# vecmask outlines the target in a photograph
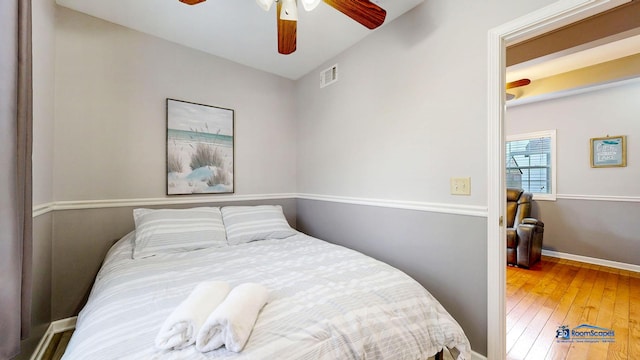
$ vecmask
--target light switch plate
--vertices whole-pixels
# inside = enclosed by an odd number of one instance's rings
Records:
[[[470,177],[462,178],[453,178],[453,176],[450,180],[451,194],[454,195],[469,195],[471,194],[470,183]]]

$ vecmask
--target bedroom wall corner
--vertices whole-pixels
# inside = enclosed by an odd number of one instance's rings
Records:
[[[53,199],[54,110],[55,102],[55,26],[56,6],[54,0],[33,0],[32,4],[33,100],[33,153],[32,157],[33,193],[33,207],[51,203]],[[29,359],[51,323],[52,299],[52,234],[53,214],[50,212],[33,217],[32,299],[31,330],[29,337],[21,342],[21,351],[16,360]]]
[[[58,6],[56,26],[55,137],[54,199],[61,201],[160,198],[166,196],[166,98],[234,109],[234,189],[236,195],[291,193],[296,191],[296,151],[294,81],[264,72],[71,10]]]
[[[460,324],[470,340],[473,350],[481,354],[486,354],[487,338],[486,333],[487,273],[477,269],[486,268],[486,218],[477,216],[464,216],[458,215],[321,201],[297,199],[298,229],[306,234],[359,251],[402,270],[423,285],[446,309]]]
[[[33,205],[50,203],[53,199],[54,135],[55,79],[55,22],[56,6],[53,0],[33,0],[32,5],[33,71],[33,153],[32,157],[33,169]]]
[[[296,137],[294,81],[267,73],[61,7],[57,7],[55,27],[56,52],[55,63],[55,142],[53,178],[54,205],[63,205],[53,211],[52,321],[77,314],[105,254],[111,243],[133,229],[132,210],[135,204],[160,203],[167,207],[207,206],[200,199],[189,205],[186,197],[170,197],[166,195],[166,98],[170,98],[233,109],[235,113],[234,161],[235,195],[240,200],[296,193]],[[295,202],[292,198],[267,202],[285,204],[284,209],[290,224],[295,227]],[[226,203],[252,203],[230,200]],[[217,204],[215,194],[210,201]]]
[[[33,218],[33,262],[32,285],[32,314],[31,323],[32,327],[29,337],[21,342],[21,352],[15,360],[29,359],[41,339],[45,333],[51,322],[52,314],[52,231],[53,213],[48,213]]]
[[[95,277],[109,248],[118,240],[135,228],[132,212],[135,207],[157,208],[159,206],[126,206],[117,207],[64,210],[58,210],[54,211],[52,262],[52,292],[51,316],[52,320],[58,320],[77,315],[87,299]],[[290,225],[296,228],[296,199],[249,200],[245,201],[217,201],[213,198],[211,203],[171,205],[163,205],[162,208],[187,208],[197,206],[216,206],[280,204]]]
[[[405,202],[442,205],[446,207],[487,207],[487,192],[487,34],[490,29],[549,4],[556,0],[521,2],[501,0],[490,2],[468,2],[426,1],[312,71],[296,83],[298,115],[298,193],[312,196],[351,199],[355,203],[367,198],[389,203]],[[392,210],[301,199],[298,203],[299,228],[321,238],[338,242],[344,235],[353,237],[352,242],[345,243],[412,273],[439,297],[444,306],[461,321],[475,351],[487,355],[487,219],[434,212],[418,212],[396,209]],[[467,264],[449,274],[440,265],[448,265],[440,258],[423,266],[415,254],[428,253],[424,238],[447,254],[455,254],[457,266],[468,259]],[[450,194],[450,177],[471,177],[471,196],[454,196]],[[318,71],[337,63],[339,67],[339,81],[322,89],[318,85]],[[399,239],[390,229],[408,233],[406,239]],[[342,235],[334,229],[333,221],[337,221],[346,232]],[[401,251],[389,241],[405,242]],[[428,274],[432,269],[441,277],[432,279]],[[335,216],[334,209],[345,218]],[[387,212],[393,221],[384,218]]]

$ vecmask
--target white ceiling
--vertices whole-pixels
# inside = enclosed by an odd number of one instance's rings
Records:
[[[175,0],[56,0],[59,5],[136,30],[212,54],[248,66],[295,80],[308,73],[354,44],[372,32],[326,4],[322,3],[311,12],[305,12],[300,5],[297,35],[297,51],[290,55],[281,55],[277,51],[276,5],[268,12],[263,11],[254,0],[210,0],[194,6],[185,5]],[[384,26],[425,0],[372,0],[388,12]]]
[[[616,40],[605,39],[601,41],[570,49],[522,63],[511,66],[507,68],[506,77],[507,82],[525,78],[532,80],[532,81],[582,68],[633,55],[640,53],[640,35],[635,35]]]

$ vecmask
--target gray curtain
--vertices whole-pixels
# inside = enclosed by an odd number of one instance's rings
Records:
[[[32,150],[32,74],[31,35],[31,0],[0,0],[0,23],[3,27],[0,36],[0,229],[0,359],[11,359],[20,352],[20,340],[28,336],[31,321],[30,312],[31,308],[32,202],[31,154]]]

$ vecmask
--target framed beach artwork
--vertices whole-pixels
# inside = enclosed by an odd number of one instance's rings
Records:
[[[608,137],[592,138],[590,140],[590,149],[591,167],[595,168],[606,167],[626,167],[626,136],[606,136]]]
[[[167,145],[166,149],[167,195],[207,194],[222,194],[234,192],[234,110],[212,106],[171,99],[167,99]]]

